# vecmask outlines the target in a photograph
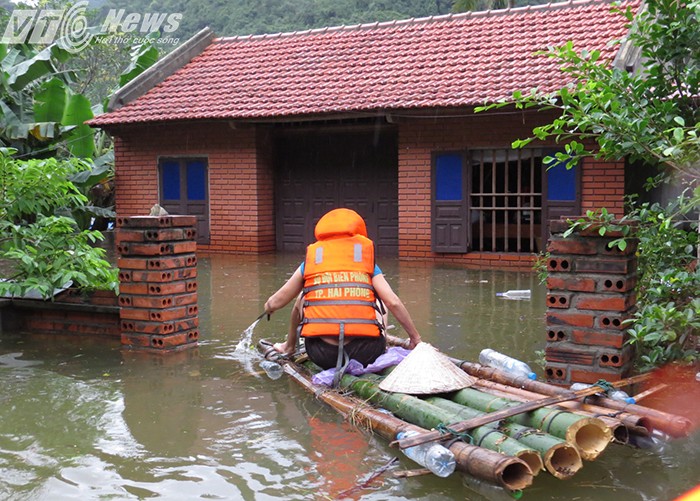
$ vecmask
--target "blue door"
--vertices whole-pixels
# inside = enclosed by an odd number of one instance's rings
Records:
[[[209,244],[209,215],[208,192],[208,164],[206,158],[162,158],[159,163],[160,191],[160,205],[172,215],[197,215],[197,243]]]

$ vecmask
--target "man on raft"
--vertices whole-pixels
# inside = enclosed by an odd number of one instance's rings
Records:
[[[368,238],[365,221],[354,210],[339,208],[326,213],[318,222],[314,233],[317,241],[308,246],[305,259],[285,284],[266,301],[265,310],[268,315],[282,308],[297,297],[292,313],[286,342],[273,344],[275,350],[287,357],[295,352],[299,335],[304,337],[307,356],[324,370],[335,367],[340,374],[350,358],[354,359],[366,366],[376,360],[386,350],[384,304],[409,335],[411,349],[420,342],[421,338],[406,307],[387,282],[381,270],[375,263],[373,242]]]

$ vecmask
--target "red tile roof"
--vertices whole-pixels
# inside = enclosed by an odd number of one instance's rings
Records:
[[[536,86],[545,91],[561,88],[567,81],[553,60],[533,53],[572,40],[576,49],[599,49],[607,60],[614,58],[618,46],[608,43],[622,38],[627,33],[625,17],[610,12],[610,3],[598,1],[575,1],[567,3],[527,7],[499,11],[459,14],[430,18],[272,35],[216,39],[187,64],[133,102],[92,120],[91,125],[100,125],[193,119],[254,119],[387,110],[471,106],[510,97],[514,90],[528,90]]]

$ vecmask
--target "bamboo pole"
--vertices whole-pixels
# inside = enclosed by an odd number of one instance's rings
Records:
[[[677,438],[689,436],[693,424],[687,418],[635,404],[620,402],[604,397],[591,395],[586,398],[586,402],[617,411],[625,411],[640,416],[643,420],[642,426],[650,430],[657,429]],[[464,361],[455,361],[457,365],[471,375],[485,379],[489,379],[500,383],[523,388],[541,394],[550,396],[565,395],[570,392],[569,388],[564,388],[538,381],[534,381],[509,374],[494,368],[487,367]],[[612,387],[622,387],[648,380],[652,375],[645,373],[625,379],[621,382],[611,382]]]
[[[356,398],[342,395],[334,390],[314,384],[302,368],[294,362],[279,358],[278,354],[268,352],[268,357],[282,364],[285,372],[300,386],[334,409],[357,426],[375,433],[387,440],[393,440],[400,431],[411,430],[427,434],[427,430],[406,422],[392,415],[374,408]],[[517,458],[503,455],[487,449],[458,441],[450,444],[449,448],[455,456],[457,469],[474,477],[503,487],[512,491],[524,489],[533,483],[533,475],[528,465],[523,461]],[[259,345],[260,351],[264,353],[266,347]]]
[[[585,460],[593,460],[604,450],[612,439],[612,431],[600,419],[582,416],[550,407],[540,407],[525,413],[521,413],[505,418],[511,422],[533,427],[563,439],[577,447],[581,456]],[[460,404],[469,406],[488,413],[510,409],[522,406],[513,400],[494,396],[487,393],[470,388],[465,388],[457,392],[452,396],[452,400]]]
[[[478,428],[470,432],[478,446],[480,443],[475,431],[489,429],[486,436],[495,435],[494,430],[498,430],[513,439],[539,452],[546,470],[555,477],[561,479],[569,478],[581,469],[583,465],[580,455],[575,447],[564,440],[528,427],[513,423],[505,423],[498,427],[495,422]],[[484,414],[472,408],[463,406],[445,398],[437,397],[427,397],[426,401],[453,414],[455,420],[462,420]]]
[[[692,429],[692,424],[690,420],[684,417],[655,409],[635,404],[629,404],[600,396],[592,395],[586,399],[586,402],[619,411],[625,411],[640,415],[646,419],[649,424],[650,429],[661,431],[675,438],[683,438],[689,436]]]
[[[570,402],[557,403],[557,407],[564,408],[578,414],[596,417],[600,419],[611,428],[615,440],[620,443],[627,444],[629,437],[629,431],[639,435],[649,435],[648,423],[643,417],[624,412],[616,412],[606,408],[581,402]],[[520,401],[531,401],[543,398],[541,394],[479,378],[473,387],[495,395]]]
[[[634,404],[628,404],[603,397],[591,397],[587,402],[620,411],[626,411],[641,416],[646,419],[650,426],[676,438],[688,437],[692,429],[692,422],[685,417]],[[451,358],[460,368],[472,376],[526,389],[549,396],[563,396],[572,394],[569,389],[560,387],[539,381],[532,381],[523,376],[516,376],[500,370],[478,364]],[[617,388],[627,386],[650,379],[651,373],[644,373],[621,381],[611,382],[612,386]],[[407,347],[409,340],[387,335],[387,342],[391,345]]]
[[[389,410],[403,419],[424,428],[432,429],[456,421],[455,415],[416,397],[400,393],[384,392],[378,388],[378,382],[366,377],[359,378],[349,375],[344,375],[339,384],[343,387],[349,389],[360,397]],[[539,452],[491,428],[477,427],[471,433],[476,445],[521,459],[528,465],[535,476],[544,467]]]
[[[517,404],[513,402],[494,412],[489,412],[482,416],[452,424],[450,433],[461,432],[489,423],[506,419],[518,415],[533,414],[538,410],[567,400],[571,400],[592,394],[597,390],[593,388],[587,388],[576,392],[571,392],[567,395],[548,397],[543,399]],[[604,428],[604,437],[601,437],[601,430],[596,434],[594,429],[602,424],[597,418],[588,418],[588,423],[582,422],[571,429],[581,431],[580,436],[576,434],[577,441],[590,444],[588,448],[593,448],[596,441],[605,441],[606,445],[612,438],[612,434],[609,428]],[[403,438],[398,442],[399,448],[404,448],[427,442],[444,438],[439,431],[432,431],[424,435]],[[586,452],[582,451],[582,457],[587,460]]]
[[[675,438],[688,437],[692,428],[692,422],[685,417],[639,405],[620,402],[604,397],[591,395],[586,398],[586,402],[617,411],[625,411],[644,418],[642,426],[648,429],[657,429]],[[543,382],[530,380],[509,374],[494,368],[487,367],[465,361],[453,360],[461,368],[470,375],[484,379],[489,379],[500,383],[523,388],[541,394],[550,396],[565,395],[570,393],[570,389],[548,384]],[[648,372],[624,380],[610,383],[614,387],[622,387],[648,380],[651,376]]]

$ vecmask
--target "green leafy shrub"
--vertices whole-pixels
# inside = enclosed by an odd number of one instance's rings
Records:
[[[637,310],[628,330],[631,337],[629,342],[637,347],[637,361],[640,371],[648,370],[673,361],[691,362],[700,358],[697,348],[700,337],[700,272],[698,268],[696,251],[698,243],[697,221],[692,223],[685,218],[689,208],[697,207],[697,203],[689,202],[682,197],[663,208],[658,204],[641,204],[626,217],[636,219],[638,226],[636,235],[639,239],[638,264]]]
[[[103,238],[100,232],[79,228],[74,218],[66,215],[85,211],[88,198],[68,179],[78,173],[89,171],[92,167],[92,163],[75,158],[64,160],[53,158],[20,161],[12,158],[13,150],[0,148],[0,257],[4,278],[0,283],[0,295],[23,295],[29,291],[35,291],[45,298],[51,297],[55,289],[63,287],[71,281],[79,287],[90,289],[118,290],[117,271],[105,259],[105,250],[92,245]]]

